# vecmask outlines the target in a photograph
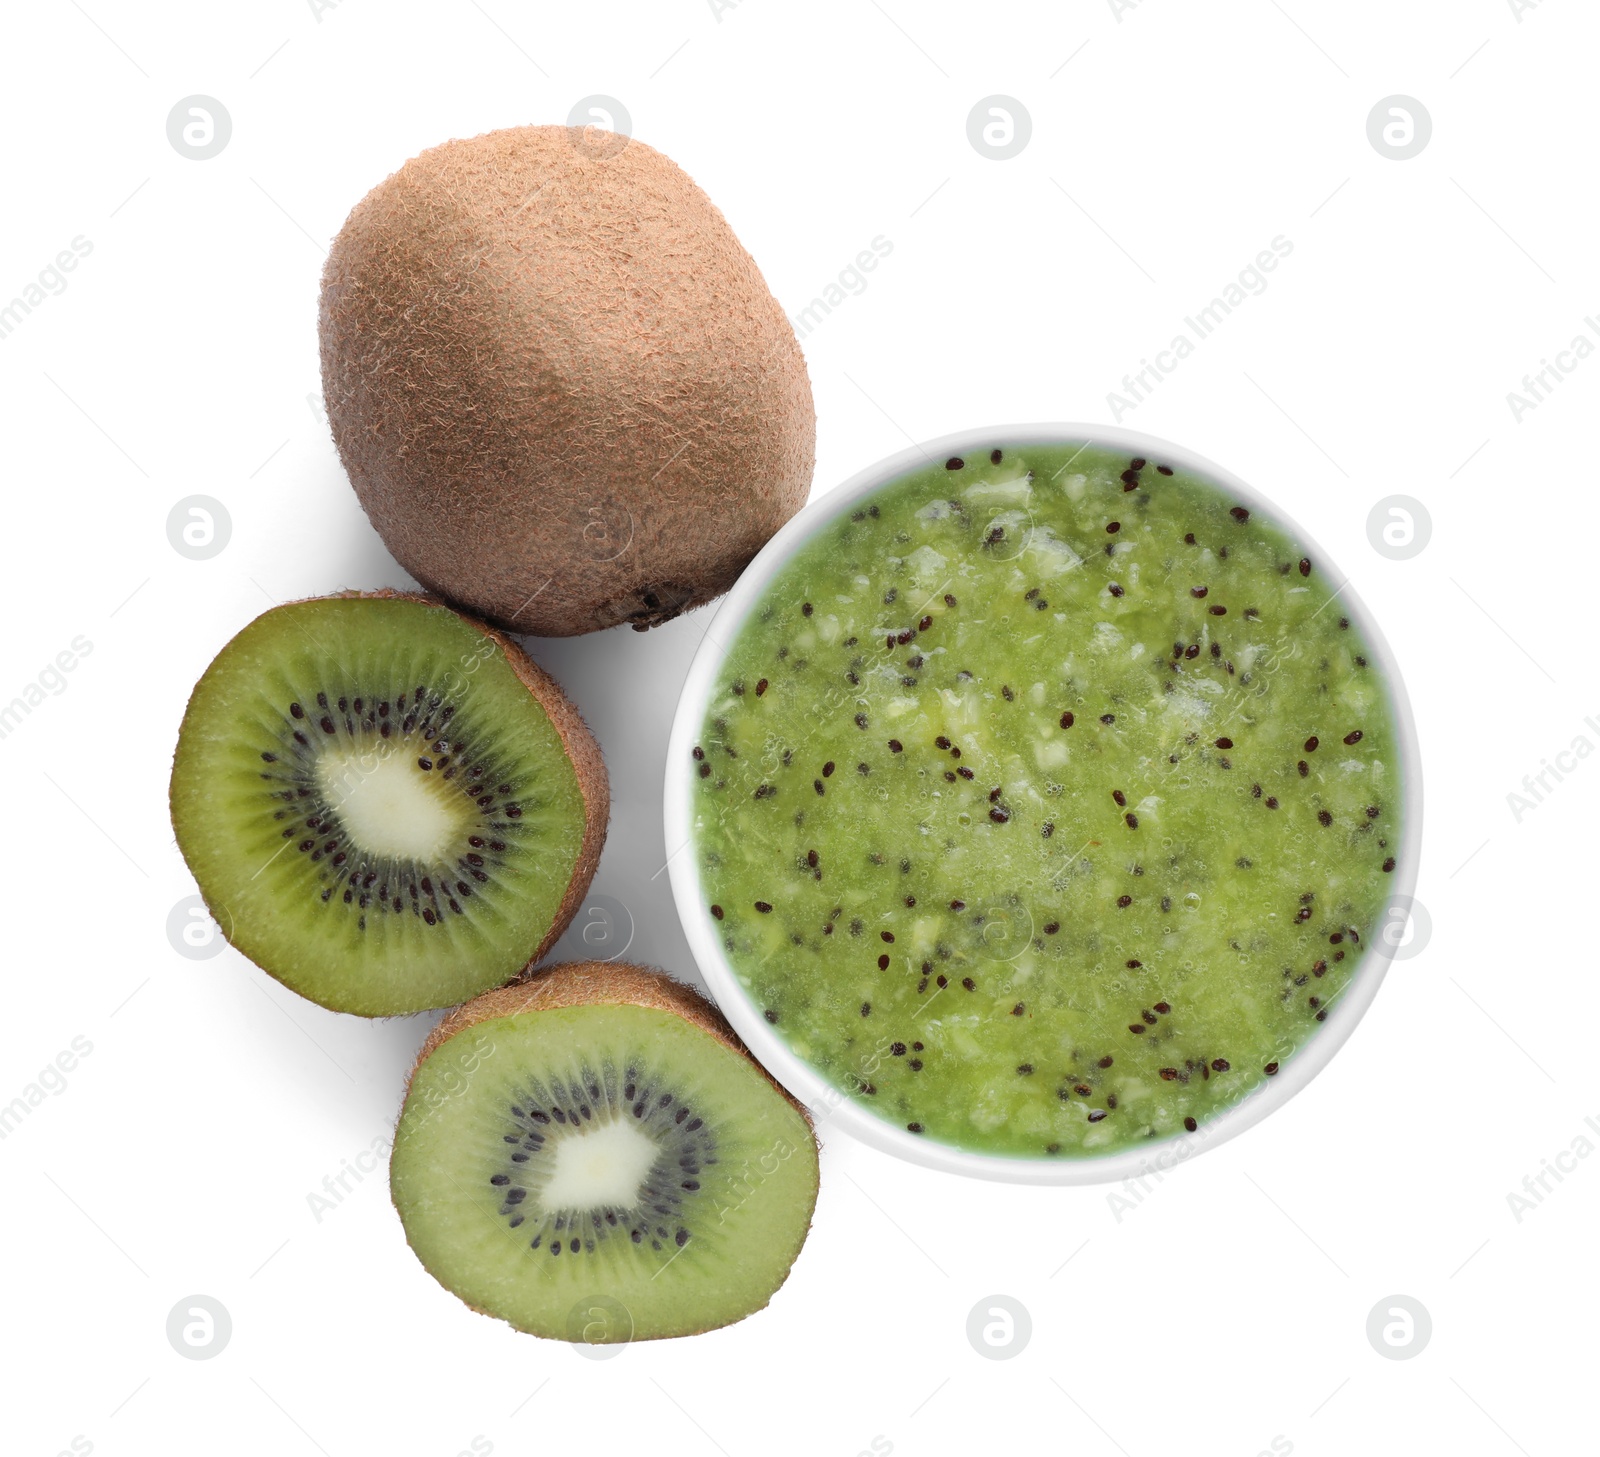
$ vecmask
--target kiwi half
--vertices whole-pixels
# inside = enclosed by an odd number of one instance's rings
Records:
[[[323,273],[319,329],[323,388],[333,436],[355,492],[391,553],[426,588],[516,632],[565,636],[628,623],[642,630],[719,596],[807,496],[814,464],[815,418],[807,370],[793,329],[755,264],[709,197],[669,159],[638,140],[598,148],[581,128],[530,125],[448,142],[414,157],[357,203],[334,242]]]
[[[381,591],[301,601],[269,610],[238,634],[207,669],[192,694],[181,726],[170,786],[171,813],[179,845],[211,913],[230,942],[285,985],[328,1008],[379,1017],[453,1004],[512,979],[554,943],[581,902],[600,856],[610,803],[598,744],[559,687],[515,643],[427,598]]]
[[[765,1306],[787,1276],[808,1232],[818,1188],[817,1147],[807,1116],[751,1058],[720,1014],[694,991],[652,970],[623,964],[571,962],[478,998],[447,1016],[420,1050],[396,1133],[391,1163],[392,1195],[412,1248],[430,1274],[472,1307],[539,1336],[600,1344],[689,1334],[732,1323]]]

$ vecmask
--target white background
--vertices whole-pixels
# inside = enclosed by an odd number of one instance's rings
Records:
[[[913,5],[911,0],[534,6],[513,0],[214,4],[52,0],[7,14],[1,303],[82,234],[93,253],[0,344],[9,601],[0,702],[20,693],[79,634],[93,650],[0,745],[5,774],[9,1013],[0,1024],[0,1104],[81,1036],[94,1050],[0,1144],[7,1453],[216,1454],[543,1452],[824,1453],[1217,1453],[1566,1453],[1591,1447],[1599,1156],[1583,1159],[1517,1220],[1506,1197],[1600,1118],[1593,1031],[1596,763],[1579,767],[1518,822],[1506,796],[1596,720],[1594,358],[1518,423],[1505,397],[1597,313],[1594,73],[1600,18],[1578,0],[1392,0]],[[404,581],[357,508],[317,411],[316,286],[326,244],[363,192],[424,146],[510,124],[559,121],[594,92],[622,99],[637,135],[677,159],[721,207],[793,315],[881,233],[894,247],[878,271],[804,341],[818,404],[818,493],[909,440],[1003,420],[1110,419],[1109,393],[1280,233],[1294,253],[1125,423],[1188,444],[1280,500],[1352,577],[1405,665],[1427,762],[1428,824],[1419,894],[1434,924],[1326,1074],[1267,1123],[1113,1206],[1105,1189],[1026,1190],[952,1180],[830,1138],[813,1235],[771,1308],[734,1328],[595,1360],[473,1314],[426,1277],[406,1248],[379,1171],[317,1221],[307,1197],[388,1131],[426,1017],[372,1025],[301,1002],[233,953],[186,960],[167,941],[167,913],[194,890],[165,821],[168,760],[188,688],[227,637],[273,601]],[[651,632],[532,644],[577,700],[607,749],[616,807],[596,888],[630,908],[634,956],[693,977],[664,876],[659,787],[670,711],[706,614]],[[169,1309],[199,1292],[231,1313],[232,1341],[214,1360],[181,1360],[164,1334]],[[192,562],[167,543],[169,510],[194,492],[225,502],[234,533],[220,556]],[[1400,163],[1368,144],[1367,113],[1396,92],[1422,100],[1435,124],[1429,147]],[[1382,1360],[1365,1335],[1368,1311],[1394,1293],[1425,1305],[1434,1335],[1414,1360]],[[1368,543],[1368,512],[1396,492],[1425,502],[1434,534],[1419,556],[1391,562]],[[1027,1307],[1033,1337],[1013,1360],[982,1360],[965,1336],[968,1311],[994,1293]],[[195,92],[224,102],[234,134],[218,157],[195,162],[167,142],[167,113]],[[986,159],[966,139],[973,103],[1000,92],[1026,105],[1033,138],[1012,161]]]

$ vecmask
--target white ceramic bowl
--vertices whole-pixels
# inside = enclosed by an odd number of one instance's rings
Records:
[[[1244,1131],[1292,1098],[1329,1062],[1373,1000],[1402,935],[1416,880],[1423,810],[1421,763],[1410,705],[1393,655],[1377,624],[1347,586],[1340,596],[1343,611],[1359,628],[1388,687],[1403,778],[1403,819],[1389,912],[1328,1018],[1272,1078],[1191,1134],[1150,1141],[1101,1156],[1021,1157],[966,1150],[909,1132],[834,1087],[820,1072],[794,1054],[745,991],[727,957],[701,885],[693,843],[692,747],[699,739],[710,693],[730,643],[780,567],[820,529],[880,487],[928,463],[1003,447],[1084,442],[1191,471],[1291,536],[1332,580],[1341,576],[1326,554],[1272,503],[1234,476],[1194,453],[1153,437],[1113,427],[1076,424],[1038,424],[963,431],[902,451],[877,463],[807,506],[766,545],[722,602],[686,677],[670,738],[665,785],[665,829],[674,898],[691,950],[717,1004],[759,1061],[815,1114],[819,1125],[843,1128],[866,1143],[927,1167],[1000,1181],[1045,1185],[1106,1183],[1169,1167]]]

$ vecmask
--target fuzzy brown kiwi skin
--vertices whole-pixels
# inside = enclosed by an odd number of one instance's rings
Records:
[[[455,614],[492,641],[549,718],[576,773],[585,812],[585,826],[577,858],[565,893],[548,932],[529,961],[536,964],[560,938],[582,905],[597,868],[607,834],[610,806],[608,777],[600,747],[580,713],[557,682],[525,652],[519,644],[499,630],[431,596],[388,588],[364,591],[355,590],[332,594],[337,598],[404,601]]]
[[[564,963],[526,972],[507,986],[484,993],[447,1014],[424,1041],[408,1078],[402,1113],[416,1075],[433,1052],[456,1035],[481,1022],[531,1011],[544,1011],[577,1006],[628,1005],[644,1007],[679,1016],[751,1062],[771,1086],[801,1115],[815,1145],[820,1146],[810,1112],[772,1077],[750,1053],[724,1017],[705,997],[661,970],[634,964],[591,961]],[[466,1301],[469,1308],[493,1319],[503,1318]],[[809,1217],[802,1247],[811,1227]]]
[[[794,329],[721,212],[673,161],[634,139],[616,152],[589,147],[582,129],[530,125],[447,142],[413,158],[356,204],[332,245],[322,279],[319,332],[323,387],[333,437],[357,497],[392,554],[428,590],[514,632],[561,637],[629,623],[641,631],[722,595],[768,538],[805,502],[815,462],[815,416],[809,380]]]

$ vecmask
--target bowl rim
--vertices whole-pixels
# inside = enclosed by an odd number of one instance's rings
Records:
[[[696,856],[682,854],[693,843],[693,779],[685,768],[700,731],[712,686],[730,645],[777,571],[810,539],[856,502],[918,467],[994,448],[1077,444],[1150,458],[1202,477],[1289,536],[1330,578],[1344,581],[1334,593],[1362,634],[1387,686],[1402,777],[1402,826],[1391,893],[1375,926],[1404,928],[1392,908],[1412,905],[1420,856],[1423,807],[1422,765],[1413,712],[1397,660],[1373,616],[1320,545],[1272,501],[1226,469],[1187,448],[1142,432],[1098,424],[1048,422],[966,429],[898,450],[813,499],[768,541],[718,606],[691,663],[678,701],[668,745],[664,792],[664,828],[673,897],[689,947],[714,1000],[756,1059],[811,1111],[818,1126],[838,1126],[861,1142],[924,1167],[1002,1182],[1043,1186],[1112,1183],[1163,1171],[1245,1132],[1302,1090],[1329,1063],[1372,1003],[1400,940],[1397,934],[1374,934],[1351,981],[1325,1021],[1275,1075],[1198,1129],[1100,1155],[1068,1155],[1057,1159],[982,1152],[911,1134],[844,1093],[792,1051],[746,993],[725,954],[701,892]]]

